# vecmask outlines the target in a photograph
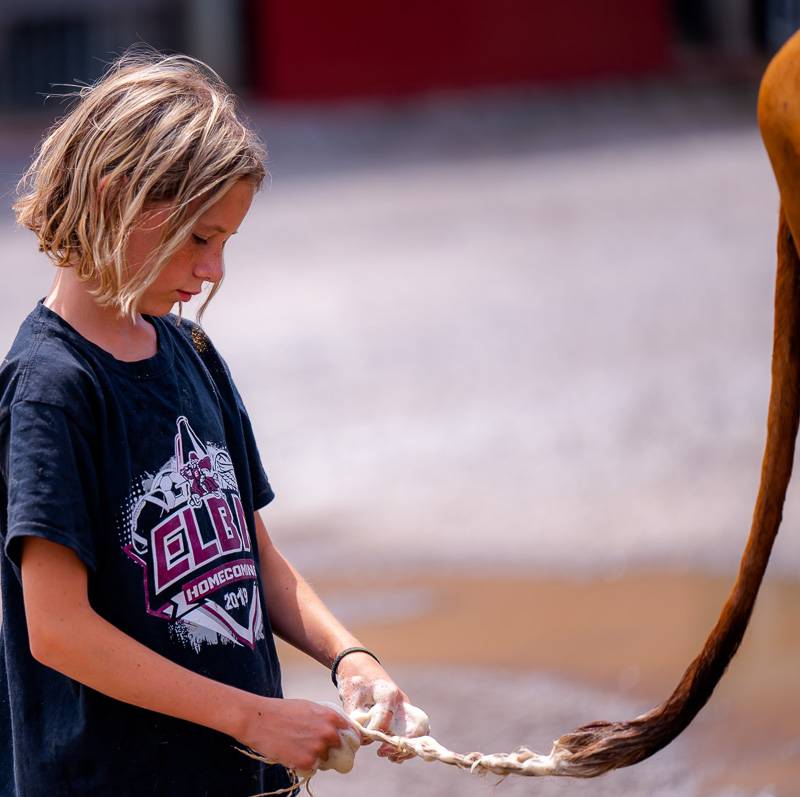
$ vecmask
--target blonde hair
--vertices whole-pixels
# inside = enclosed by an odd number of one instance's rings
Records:
[[[51,127],[17,187],[19,198],[13,206],[18,223],[36,233],[40,247],[58,267],[74,267],[80,280],[97,280],[92,292],[100,305],[117,307],[120,313],[133,317],[141,297],[188,235],[200,216],[240,179],[249,178],[259,188],[266,174],[264,145],[242,118],[234,95],[219,76],[203,62],[185,55],[165,55],[149,47],[134,46],[113,62],[97,81],[65,96],[78,98],[73,107]],[[145,266],[132,275],[126,267],[126,245],[130,231],[148,215],[151,203],[167,201],[174,207],[163,225],[162,242]],[[199,318],[220,286],[217,282],[198,312]],[[196,199],[199,205],[190,213],[188,204]]]

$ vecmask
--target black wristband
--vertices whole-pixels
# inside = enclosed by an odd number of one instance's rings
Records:
[[[340,652],[335,658],[331,667],[331,678],[334,685],[338,688],[337,675],[337,670],[343,658],[351,653],[362,652],[370,656],[380,665],[380,662],[376,655],[367,649],[362,647],[349,647]]]

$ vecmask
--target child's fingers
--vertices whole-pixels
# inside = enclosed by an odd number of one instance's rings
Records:
[[[369,723],[367,727],[371,730],[377,730],[387,734],[391,732],[391,726],[395,711],[391,705],[387,704],[376,704],[370,712]]]

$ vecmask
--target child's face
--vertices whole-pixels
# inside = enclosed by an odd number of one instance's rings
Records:
[[[185,302],[200,291],[204,282],[219,282],[224,273],[223,247],[228,238],[235,233],[249,210],[254,194],[254,186],[251,180],[241,179],[198,219],[188,239],[171,257],[157,278],[142,296],[138,309],[142,313],[158,316],[169,313],[177,302]],[[165,204],[156,207],[148,219],[135,228],[130,234],[127,252],[127,263],[132,270],[139,269],[161,242],[161,224],[169,213],[169,206]]]

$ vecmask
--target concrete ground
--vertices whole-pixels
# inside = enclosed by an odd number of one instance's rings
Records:
[[[768,398],[777,192],[754,124],[754,88],[661,85],[611,86],[555,95],[532,92],[439,97],[383,107],[250,109],[270,146],[272,178],[227,250],[227,281],[206,315],[205,327],[229,363],[253,419],[262,456],[278,497],[263,514],[274,538],[291,559],[316,579],[351,579],[489,572],[527,579],[623,579],[645,568],[733,579],[756,493]],[[417,665],[403,664],[404,688],[419,695],[446,745],[497,749],[533,741],[543,750],[552,738],[586,719],[625,715],[648,707],[609,687],[527,670],[510,678],[491,665],[475,669],[467,661],[444,672],[420,650]],[[708,793],[709,776],[739,756],[747,741],[696,770],[695,746],[711,751],[725,722],[712,702],[691,744],[680,740],[655,760],[596,783],[504,783],[507,793],[686,795]],[[27,231],[14,230],[7,211],[1,224],[5,275],[0,301],[0,338],[7,348],[21,319],[49,284],[50,268]],[[320,778],[317,794],[483,793],[490,784],[467,785],[468,776],[413,761],[398,768],[372,761],[350,778]],[[364,594],[349,619],[355,625],[429,613],[424,583],[385,602]],[[796,578],[800,564],[800,497],[793,487],[767,578]],[[0,154],[6,196],[42,126],[29,118],[6,128]],[[765,775],[713,787],[717,797],[800,793]],[[292,694],[321,694],[325,676],[297,666],[286,673]],[[797,732],[787,729],[775,743],[796,764],[800,755]],[[800,659],[777,645],[774,652],[790,670]],[[788,614],[781,638],[798,633],[797,615]],[[769,711],[759,721],[784,727]],[[536,719],[522,708],[536,697]]]

